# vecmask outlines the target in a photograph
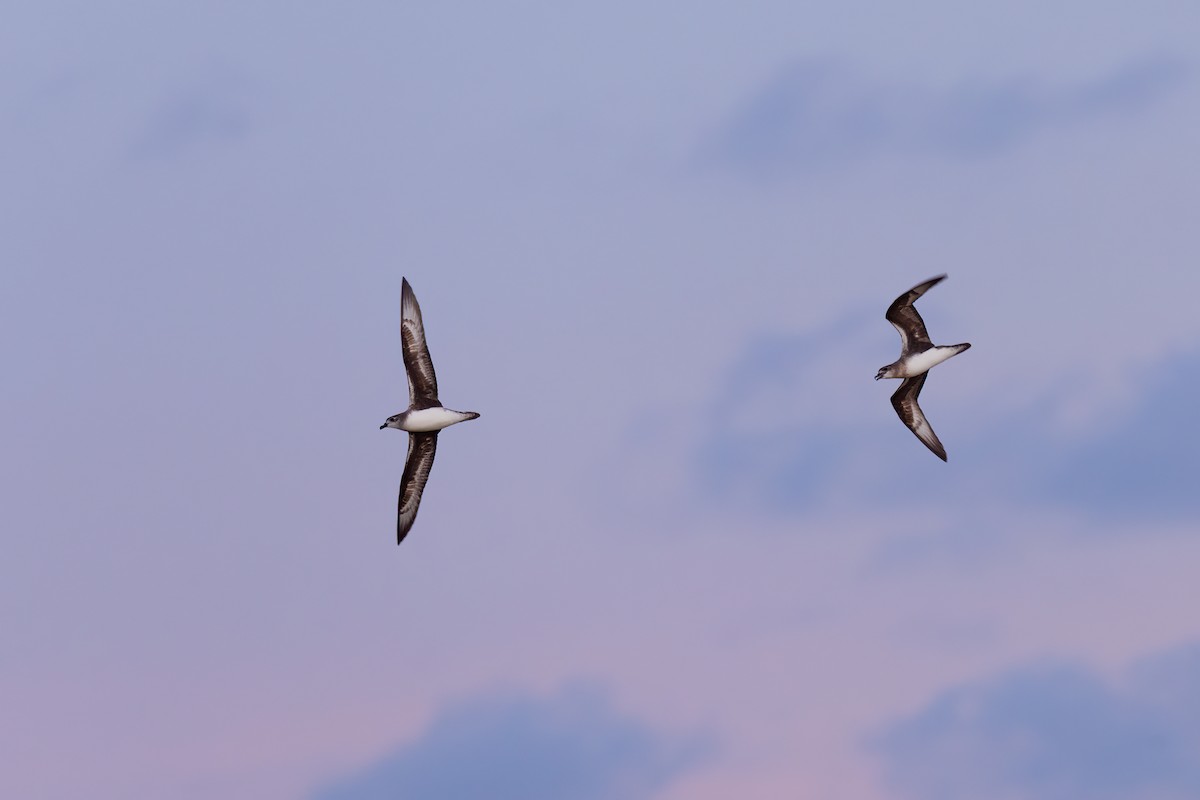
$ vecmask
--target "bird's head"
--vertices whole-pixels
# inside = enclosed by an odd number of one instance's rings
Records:
[[[380,426],[380,430],[387,428],[399,428],[403,414],[398,414],[390,417],[385,420],[385,423]]]
[[[890,369],[890,365],[880,368],[875,377],[875,380],[879,380],[883,378],[892,377],[889,375]]]

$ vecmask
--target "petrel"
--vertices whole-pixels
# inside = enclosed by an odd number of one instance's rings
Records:
[[[439,399],[435,372],[426,343],[420,308],[407,279],[402,278],[401,324],[403,359],[410,391],[410,405],[408,409],[388,418],[380,428],[395,428],[409,433],[408,452],[399,491],[397,533],[397,544],[403,541],[414,522],[422,494],[434,460],[438,431],[452,425],[479,417],[479,413],[454,411],[443,407]]]
[[[948,459],[945,450],[919,406],[917,400],[930,368],[970,348],[970,342],[947,346],[932,345],[923,320],[912,304],[932,287],[948,277],[943,274],[918,285],[896,298],[887,310],[885,317],[898,330],[901,340],[901,354],[898,360],[879,369],[875,380],[883,378],[902,378],[903,382],[891,398],[891,402],[901,420],[931,451],[944,461]]]

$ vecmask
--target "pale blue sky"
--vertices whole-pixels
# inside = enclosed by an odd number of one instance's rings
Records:
[[[1192,2],[1013,4],[577,3],[353,4],[61,2],[10,8],[0,33],[1,356],[5,363],[0,668],[2,795],[47,798],[371,798],[394,768],[455,798],[438,759],[469,763],[494,740],[515,743],[486,773],[516,792],[533,762],[571,763],[560,798],[934,800],[945,791],[1024,800],[1089,800],[1103,775],[1129,775],[1127,799],[1176,800],[1196,788],[1195,728],[1159,710],[1196,706],[1187,679],[1148,684],[1132,677],[1195,652],[1198,430],[1190,414],[1200,356],[1199,247],[1200,13]],[[444,434],[418,522],[402,547],[394,547],[394,504],[406,443],[377,425],[406,402],[397,334],[401,275],[419,295],[444,402],[483,415]],[[974,346],[932,374],[921,401],[951,457],[941,464],[898,421],[874,372],[898,353],[882,311],[898,293],[941,271],[951,277],[920,301],[934,340]],[[1007,708],[1008,697],[1064,711],[1061,721]],[[966,749],[952,776],[938,772],[948,738]],[[1040,742],[1032,755],[997,744],[1015,732]],[[1073,739],[1087,713],[1104,723]],[[1145,749],[1100,746],[1134,737]],[[966,702],[980,718],[948,713]]]

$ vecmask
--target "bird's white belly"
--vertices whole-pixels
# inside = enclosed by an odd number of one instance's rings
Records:
[[[923,373],[954,355],[955,351],[951,348],[939,347],[934,347],[912,356],[903,364],[906,377],[913,377]]]
[[[416,410],[409,412],[402,423],[402,430],[415,433],[438,431],[456,423],[469,419],[470,415],[441,407]]]

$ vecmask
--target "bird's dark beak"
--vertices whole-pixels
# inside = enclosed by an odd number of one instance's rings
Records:
[[[380,430],[384,429],[387,427],[386,423],[380,426]]]
[[[875,380],[877,380],[881,379],[881,375],[878,374],[875,376]]]

